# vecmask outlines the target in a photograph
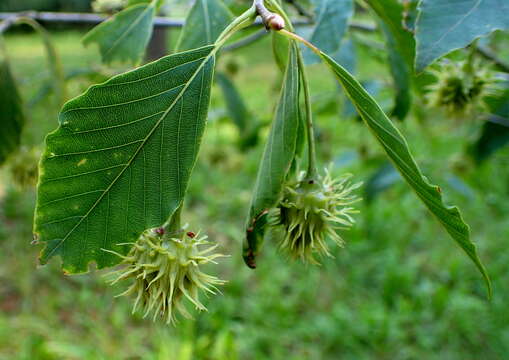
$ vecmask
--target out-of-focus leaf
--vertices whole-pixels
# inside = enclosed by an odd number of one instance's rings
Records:
[[[446,178],[448,184],[451,190],[452,190],[458,193],[467,198],[472,199],[474,198],[475,194],[471,187],[460,178],[457,176],[453,174],[449,174]]]
[[[247,126],[247,122],[250,116],[245,104],[240,94],[232,81],[224,74],[218,72],[215,79],[221,88],[225,101],[228,112],[230,116],[233,120],[239,130],[241,136],[246,130]]]
[[[314,0],[316,19],[316,24],[313,29],[309,38],[311,42],[324,51],[332,54],[338,51],[342,40],[348,28],[348,21],[354,14],[353,0]],[[304,49],[304,60],[309,64],[319,62],[319,58],[308,49]]]
[[[258,143],[259,133],[261,125],[249,111],[237,88],[230,78],[222,73],[216,73],[216,81],[221,87],[226,104],[227,110],[229,115],[236,125],[239,131],[240,138],[239,147],[242,152],[253,147]]]
[[[386,37],[386,45],[388,52],[388,57],[391,73],[394,80],[394,87],[395,93],[394,106],[391,112],[391,115],[402,121],[410,111],[412,99],[411,96],[411,86],[412,70],[406,62],[402,55],[398,50],[395,38],[386,25],[382,24],[381,26]]]
[[[391,114],[400,120],[403,120],[409,112],[411,105],[411,95],[410,91],[415,55],[415,42],[412,34],[403,28],[404,14],[404,6],[397,0],[368,0],[369,4],[379,17],[382,29],[386,39],[386,46],[391,73],[394,80],[395,97],[394,104]]]
[[[52,77],[51,78],[51,87],[52,87],[59,107],[66,101],[66,90],[65,81],[62,64],[52,40],[51,39],[49,32],[36,21],[28,17],[21,17],[16,20],[15,24],[24,24],[29,26],[41,36],[46,51],[48,62]]]
[[[345,38],[341,43],[340,47],[336,53],[331,56],[334,60],[340,64],[351,73],[355,73],[356,69],[357,61],[357,55],[355,43],[349,38]]]
[[[321,52],[322,58],[335,74],[366,124],[383,148],[394,165],[409,185],[456,242],[466,253],[476,265],[484,278],[488,289],[489,296],[491,296],[491,284],[486,270],[480,260],[475,244],[470,240],[470,228],[464,221],[457,207],[446,206],[443,202],[440,187],[432,185],[422,173],[410,152],[407,142],[376,102],[354,77],[327,55]]]
[[[106,81],[108,77],[97,70],[92,69],[88,68],[81,68],[79,69],[74,69],[70,71],[66,74],[64,78],[66,82],[72,80],[79,78],[87,79],[90,83],[97,83]],[[30,108],[36,105],[43,100],[50,94],[53,87],[53,80],[44,82],[42,85],[32,98],[27,101],[27,107]]]
[[[369,204],[371,202],[380,194],[402,180],[402,179],[399,173],[394,167],[391,163],[385,163],[371,176],[367,182],[365,188],[366,200]]]
[[[403,28],[409,32],[414,33],[418,14],[418,9],[417,9],[419,1],[417,0],[403,0],[402,5],[403,3]]]
[[[404,60],[410,69],[412,69],[414,65],[415,55],[415,41],[413,35],[403,28],[403,6],[396,0],[367,0],[367,2],[386,26],[386,31],[392,35],[392,49],[397,51]],[[327,52],[322,49],[322,51]]]
[[[213,45],[195,50],[168,56],[132,71],[114,77],[102,84],[93,86],[82,95],[66,103],[59,117],[60,127],[46,138],[46,146],[41,163],[34,229],[35,237],[46,245],[39,258],[43,264],[56,255],[61,255],[65,272],[74,273],[87,271],[89,263],[95,261],[100,269],[120,262],[120,258],[101,249],[112,250],[123,253],[129,249],[117,244],[134,242],[143,230],[162,225],[181,204],[186,191],[190,175],[195,163],[206,121],[216,49]]]
[[[181,51],[195,48],[213,43],[232,20],[233,15],[221,0],[197,0],[186,19],[186,22],[181,32],[176,49],[177,51]]]
[[[23,126],[25,122],[21,97],[20,97],[15,80],[12,74],[7,60],[3,52],[2,40],[0,37],[0,124],[0,165],[2,165],[10,154],[17,150],[20,144],[21,134]]]
[[[483,161],[500,149],[509,144],[509,82],[504,82],[502,86],[506,89],[498,92],[496,96],[491,96],[485,99],[488,108],[491,114],[483,125],[482,131],[479,138],[471,145],[469,150],[477,162],[479,163]]]
[[[83,44],[97,43],[104,63],[111,63],[112,61],[131,62],[136,63],[141,60],[152,34],[153,25],[153,21],[155,14],[158,0],[154,0],[148,4],[140,4],[129,7],[100,24],[87,33],[83,39]]]
[[[509,143],[509,120],[499,117],[492,117],[484,123],[480,137],[473,145],[471,150],[477,162],[481,162],[485,160],[498,150],[508,145]]]
[[[296,147],[296,139],[299,127],[299,73],[296,44],[292,44],[282,89],[272,126],[260,164],[253,194],[246,226],[246,239],[244,243],[243,256],[246,263],[249,267],[255,267],[255,260],[260,250],[264,235],[268,211],[275,206],[281,195],[285,180],[295,155]]]
[[[465,47],[478,37],[487,35],[496,29],[509,29],[509,2],[505,0],[457,0],[453,1],[435,0],[422,0],[419,5],[419,14],[416,27],[417,52],[416,59],[416,69],[420,71],[440,57],[447,54],[453,50]]]

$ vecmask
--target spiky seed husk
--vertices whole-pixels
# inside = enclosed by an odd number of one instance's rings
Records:
[[[497,93],[497,80],[492,71],[486,67],[477,62],[471,63],[442,61],[438,70],[431,70],[430,73],[436,77],[438,80],[427,88],[428,92],[427,97],[429,104],[434,107],[441,107],[446,109],[449,114],[454,115],[462,115],[476,108],[485,108],[484,99]]]
[[[128,289],[117,296],[127,296],[132,295],[136,296],[133,308],[133,313],[142,308],[144,318],[152,314],[154,322],[160,316],[168,323],[175,323],[175,309],[187,319],[191,317],[183,303],[185,298],[192,303],[199,311],[207,310],[199,299],[199,290],[214,295],[217,291],[216,286],[226,283],[216,277],[203,273],[200,269],[200,265],[208,263],[215,263],[214,260],[225,255],[211,253],[219,246],[210,244],[205,236],[184,231],[179,237],[169,237],[159,228],[145,231],[133,245],[127,256],[115,253],[123,259],[122,264],[127,265],[111,273],[115,277],[110,281],[112,285],[120,281],[131,279],[132,283]]]
[[[336,231],[340,229],[346,229],[352,226],[354,222],[352,215],[358,212],[351,205],[361,199],[351,192],[360,187],[361,183],[352,184],[349,180],[352,176],[348,174],[336,179],[332,178],[328,170],[323,178],[315,180],[304,179],[304,174],[300,175],[297,181],[286,186],[282,200],[279,206],[279,224],[283,225],[285,234],[280,244],[281,249],[291,256],[313,264],[319,264],[314,255],[325,256],[331,256],[326,239],[330,238],[337,246],[343,246],[344,242]]]

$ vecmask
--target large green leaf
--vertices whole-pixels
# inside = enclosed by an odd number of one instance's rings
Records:
[[[22,129],[25,121],[22,103],[15,80],[11,72],[8,62],[3,53],[2,39],[0,39],[0,124],[0,165],[4,163],[8,156],[19,147]]]
[[[422,0],[419,6],[419,13],[416,26],[417,54],[416,61],[416,69],[420,71],[437,59],[453,50],[465,47],[478,37],[486,35],[497,29],[509,29],[509,2],[505,0]]]
[[[339,50],[342,39],[348,28],[348,22],[353,14],[353,0],[314,0],[316,7],[315,11],[316,17],[316,24],[309,38],[311,42],[328,53],[334,53]],[[308,49],[305,49],[304,56],[306,63],[318,62],[319,58]]]
[[[130,72],[116,76],[102,84],[93,86],[82,95],[67,103],[60,114],[58,130],[48,135],[41,164],[34,232],[37,240],[46,244],[40,256],[41,263],[45,263],[54,255],[62,256],[65,272],[74,273],[87,271],[88,264],[95,261],[100,269],[116,264],[119,258],[101,249],[124,252],[126,247],[117,244],[135,241],[144,229],[162,225],[180,204],[186,191],[190,175],[195,162],[206,120],[216,51],[214,45],[168,56]]]
[[[196,0],[196,1],[187,18],[184,26],[181,32],[177,47],[177,51],[186,50],[213,43],[232,20],[233,15],[221,0]]]
[[[491,294],[491,284],[487,273],[479,258],[475,245],[470,239],[470,232],[469,227],[463,220],[458,208],[446,206],[443,202],[440,188],[435,185],[431,185],[422,173],[411,154],[407,142],[376,102],[354,77],[327,55],[322,52],[321,56],[333,71],[366,124],[372,132],[402,176],[456,242],[467,254],[479,269],[485,280],[490,294]]]
[[[158,1],[154,0],[148,4],[140,4],[132,6],[118,13],[106,21],[100,24],[87,33],[83,39],[83,44],[98,43],[103,62],[110,63],[115,60],[137,62],[141,60],[152,34],[153,22]]]
[[[299,72],[296,45],[292,43],[283,85],[272,126],[264,151],[259,168],[249,212],[247,223],[246,240],[244,246],[244,258],[248,266],[255,267],[255,259],[260,249],[264,234],[268,211],[275,206],[281,195],[286,177],[295,156],[297,135],[299,127]]]

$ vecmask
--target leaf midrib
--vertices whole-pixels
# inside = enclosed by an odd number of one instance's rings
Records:
[[[105,52],[105,57],[109,55],[112,50],[118,45],[118,43],[126,37],[128,33],[130,33],[135,26],[139,23],[149,9],[152,10],[153,7],[155,2],[153,0],[146,8],[138,17],[135,21],[133,21],[122,35],[118,37],[118,38],[109,49]],[[142,4],[140,7],[143,6]]]
[[[103,192],[90,208],[85,215],[81,216],[80,220],[72,228],[60,241],[57,245],[53,247],[46,257],[49,258],[54,254],[77,228],[82,224],[84,220],[88,218],[91,213],[103,199],[105,195],[109,193],[111,189],[130,166],[139,153],[161,123],[181,98],[193,81],[210,59],[214,57],[218,49],[216,46],[207,56],[203,57],[203,62],[198,67],[189,79],[182,90],[176,97],[149,132],[147,136],[143,139],[141,143],[124,167]]]
[[[441,43],[444,38],[449,35],[469,16],[476,10],[477,10],[482,2],[482,0],[478,0],[471,9],[467,12],[452,26],[437,40],[425,51],[423,51],[429,53],[431,52],[437,47],[439,43]]]

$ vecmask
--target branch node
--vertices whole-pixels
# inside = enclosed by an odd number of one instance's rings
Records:
[[[265,6],[263,0],[255,0],[254,3],[256,10],[267,30],[273,29],[271,30],[279,31],[285,28],[285,21],[282,16],[279,15],[268,10]]]

